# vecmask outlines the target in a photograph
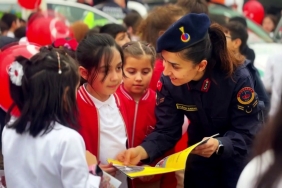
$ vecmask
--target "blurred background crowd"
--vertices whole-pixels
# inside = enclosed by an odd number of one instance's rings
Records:
[[[278,109],[282,92],[281,88],[282,80],[282,64],[277,62],[282,60],[282,0],[94,0],[0,0],[0,53],[4,51],[10,44],[25,42],[35,43],[41,46],[51,45],[56,48],[62,48],[69,50],[69,54],[74,57],[78,43],[84,39],[87,35],[95,33],[105,33],[111,35],[120,47],[131,41],[146,41],[154,47],[156,47],[157,39],[175,22],[187,13],[205,13],[209,15],[210,20],[223,26],[228,46],[234,52],[245,56],[251,63],[252,68],[249,70],[254,70],[254,79],[262,84],[271,97],[270,106],[269,101],[262,99],[266,108],[265,113],[265,117],[274,115]],[[8,110],[10,103],[4,97],[0,97],[0,124],[4,126],[4,120],[5,112],[1,109]],[[155,77],[153,75],[151,83],[156,87],[162,68],[158,71],[159,64],[156,63],[154,69],[160,74]],[[6,71],[4,60],[0,58],[0,70]],[[33,49],[27,49],[32,54]]]
[[[22,0],[0,0],[0,18],[1,16],[0,28],[1,36],[8,36],[1,39],[0,43],[1,47],[13,41],[25,40],[29,32],[29,41],[45,45],[51,44],[54,40],[49,37],[43,38],[37,33],[49,31],[49,25],[42,22],[31,24],[31,18],[37,11],[46,11],[58,13],[63,17],[65,23],[72,33],[78,43],[88,32],[97,32],[108,33],[115,37],[117,41],[126,43],[129,39],[133,40],[137,40],[141,37],[142,40],[155,43],[154,34],[151,29],[162,30],[175,21],[173,17],[182,16],[179,10],[161,9],[158,7],[168,4],[174,4],[182,8],[184,13],[193,12],[197,13],[204,12],[209,14],[211,20],[224,26],[232,18],[238,21],[247,28],[247,36],[239,36],[246,38],[247,45],[254,50],[256,58],[252,58],[262,77],[266,68],[267,59],[273,54],[278,53],[282,48],[282,22],[281,17],[282,1],[276,0],[176,0],[94,0],[55,0],[32,0],[28,1]],[[27,32],[28,25],[31,31]],[[110,23],[113,25],[104,26]],[[127,34],[122,35],[122,32]],[[151,14],[155,15],[150,17]]]

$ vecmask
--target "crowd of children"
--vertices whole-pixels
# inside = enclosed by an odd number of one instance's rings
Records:
[[[21,112],[21,116],[17,118],[12,117],[3,132],[3,153],[7,187],[16,187],[20,184],[30,187],[37,187],[43,184],[48,180],[52,184],[45,184],[54,187],[69,187],[66,185],[73,185],[70,187],[82,187],[87,184],[86,165],[83,152],[85,148],[99,158],[101,169],[119,179],[122,183],[122,188],[144,185],[157,184],[161,187],[176,187],[176,180],[173,173],[155,177],[149,180],[140,179],[133,182],[129,181],[125,175],[118,172],[112,165],[107,163],[107,159],[116,157],[118,153],[128,148],[139,145],[146,136],[153,131],[156,123],[154,108],[156,104],[156,94],[149,86],[153,72],[156,55],[155,49],[151,44],[143,42],[130,42],[120,47],[109,34],[88,34],[79,44],[75,54],[78,65],[66,51],[43,49],[30,60],[21,57],[17,58],[10,68],[10,91],[13,99]],[[36,181],[30,182],[37,175],[36,171],[41,171],[41,177]],[[13,160],[18,160],[21,168],[13,168]],[[29,172],[22,176],[15,175],[25,172]],[[78,168],[69,169],[71,164]],[[79,75],[85,81],[80,83]],[[26,151],[30,155],[23,155]],[[7,144],[9,139],[14,140]],[[60,177],[65,180],[60,182]],[[80,133],[81,137],[73,129]],[[44,157],[44,161],[39,160]]]
[[[144,19],[136,12],[129,13],[124,18],[124,25],[118,24],[107,24],[101,27],[89,28],[84,22],[76,22],[71,25],[74,39],[59,39],[50,44],[52,47],[42,47],[38,53],[30,59],[19,56],[10,66],[8,72],[10,80],[10,93],[15,106],[19,108],[21,115],[16,117],[10,115],[12,108],[6,113],[1,109],[0,125],[5,125],[2,136],[2,152],[4,159],[4,165],[6,184],[8,188],[27,187],[32,188],[38,187],[75,188],[90,187],[99,182],[91,174],[85,158],[86,149],[97,157],[99,168],[118,179],[122,183],[120,188],[177,188],[184,187],[184,172],[169,173],[150,177],[131,179],[116,169],[107,159],[115,159],[119,153],[127,149],[139,146],[148,135],[155,130],[156,122],[155,108],[160,101],[156,100],[156,91],[158,87],[158,82],[164,70],[162,57],[156,53],[157,41],[169,27],[187,13],[208,13],[207,4],[200,1],[190,1],[189,9],[180,7],[184,1],[179,1],[177,6],[170,4],[155,8]],[[268,96],[253,64],[256,55],[247,45],[248,35],[245,20],[241,18],[219,21],[211,17],[212,22],[221,23],[226,39],[226,48],[242,59],[246,58],[250,60],[246,63],[250,72],[262,106],[267,114],[270,107]],[[0,23],[1,35],[16,39],[7,43],[20,40],[25,37],[25,23],[12,14],[5,14]],[[187,131],[189,122],[184,115],[183,133],[182,137],[175,146],[161,158],[184,149],[188,147],[188,136]],[[266,31],[271,27],[264,23]],[[149,164],[154,166],[158,159]]]

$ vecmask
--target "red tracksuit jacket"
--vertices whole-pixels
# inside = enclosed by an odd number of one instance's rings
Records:
[[[79,89],[77,95],[77,103],[79,111],[79,123],[81,127],[79,131],[83,138],[86,146],[86,150],[90,151],[92,154],[96,156],[99,161],[100,141],[100,124],[99,119],[98,112],[95,106],[95,105],[87,93],[87,92],[84,86],[82,85]],[[116,94],[114,94],[116,101],[118,107],[124,120],[125,124],[127,124],[126,112],[124,108],[121,104],[119,98]],[[128,137],[128,131],[126,130]]]
[[[131,147],[135,147],[141,144],[145,137],[153,131],[156,124],[156,119],[154,110],[156,102],[156,93],[152,89],[148,89],[141,99],[137,102],[132,98],[124,88],[122,83],[116,92],[122,104],[126,105],[126,112],[128,120],[128,125],[127,129],[130,135],[128,138]],[[160,176],[157,176],[149,182],[161,180],[161,188],[175,188],[177,184],[177,181],[174,173],[167,173],[169,174],[164,174]],[[143,183],[137,179],[133,182],[136,184]],[[174,150],[167,153],[170,154],[174,153]]]
[[[164,71],[163,62],[163,60],[159,58],[155,61],[155,64],[152,77],[151,80],[150,85],[149,87],[154,91],[158,90],[157,89],[157,82],[159,81],[163,71]]]

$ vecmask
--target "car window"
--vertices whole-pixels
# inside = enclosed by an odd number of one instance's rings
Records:
[[[53,10],[57,12],[62,14],[70,23],[72,23],[76,21],[83,21],[91,28],[95,26],[99,26],[104,25],[108,23],[121,23],[114,18],[92,7],[85,5],[79,3],[62,1],[50,0],[46,0],[47,2],[47,9],[49,10]],[[21,17],[21,7],[15,2],[7,2],[1,3],[0,1],[0,17],[2,16],[4,12],[9,12],[14,13],[18,16]]]
[[[246,18],[248,29],[250,35],[248,41],[248,43],[266,42],[273,42],[273,39],[263,30],[261,26],[258,25],[252,21],[250,19]],[[229,18],[237,16],[243,16],[242,14],[233,10],[220,5],[210,5],[209,8],[209,13],[212,15],[223,15]]]
[[[259,43],[263,43],[266,41],[262,39],[264,38],[262,38],[252,31],[253,30],[248,29],[248,44]]]
[[[78,21],[83,21],[91,28],[95,26],[99,26],[114,22],[115,19],[113,18],[110,20],[104,16],[99,14],[97,9],[91,7],[91,11],[83,9],[83,8],[66,5],[57,4],[51,3],[47,3],[47,6],[49,10],[53,10],[65,16],[67,20],[71,23]],[[94,10],[97,10],[97,12],[95,11],[94,13]]]

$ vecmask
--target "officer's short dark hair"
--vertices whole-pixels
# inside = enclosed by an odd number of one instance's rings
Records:
[[[248,34],[246,27],[244,25],[237,21],[231,21],[225,25],[226,29],[230,32],[231,40],[240,39],[241,41],[241,46],[239,48],[241,54],[245,48],[247,44]]]
[[[18,20],[18,17],[15,15],[10,13],[6,13],[2,16],[1,21],[2,21],[7,24],[7,25],[9,28],[10,29],[13,23],[14,22]]]
[[[203,13],[208,14],[208,5],[206,1],[207,0],[177,0],[176,6],[177,5],[183,8],[187,14],[190,13]]]
[[[100,29],[100,33],[103,33],[111,35],[113,38],[117,38],[115,37],[120,33],[122,33],[127,32],[127,28],[122,25],[118,24],[107,24],[103,26]]]

